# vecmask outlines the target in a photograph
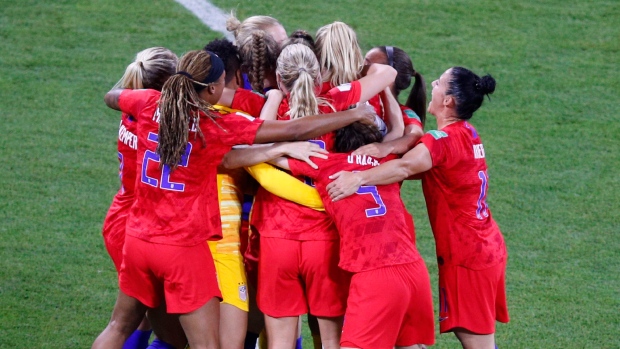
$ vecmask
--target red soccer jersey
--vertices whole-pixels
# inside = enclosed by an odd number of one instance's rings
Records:
[[[138,143],[136,132],[137,128],[137,122],[135,118],[128,114],[122,112],[119,128],[117,147],[118,148],[119,168],[119,175],[121,182],[121,188],[119,192],[120,195],[133,196],[134,189],[135,185],[136,171],[137,143]]]
[[[399,104],[401,111],[404,124],[405,127],[409,125],[416,125],[423,129],[421,121],[418,115],[410,108],[404,105]],[[370,98],[369,102],[375,109],[377,113],[385,122],[389,124],[386,116],[384,112],[383,105],[379,96],[379,95]]]
[[[264,96],[256,92],[240,88],[236,90],[236,91],[231,104],[231,109],[240,110],[247,113],[252,116],[257,118],[260,116],[261,110],[266,101]]]
[[[376,186],[362,186],[355,194],[337,202],[332,202],[325,188],[332,181],[327,177],[341,170],[350,171],[367,170],[394,157],[385,158],[379,161],[367,156],[356,156],[340,153],[331,153],[326,160],[317,158],[312,160],[320,167],[316,171],[304,162],[289,158],[289,165],[293,174],[307,176],[313,178],[326,210],[335,222],[341,238],[339,267],[350,272],[361,272],[388,266],[415,262],[421,258],[415,246],[415,234],[412,223],[400,196],[400,184]]]
[[[208,240],[216,240],[221,238],[221,226],[219,210],[216,177],[217,167],[225,153],[235,144],[252,144],[262,120],[252,121],[242,116],[228,115],[213,121],[203,116],[200,121],[200,127],[205,138],[204,144],[196,134],[195,127],[191,125],[185,153],[177,169],[172,172],[168,166],[160,167],[160,159],[157,153],[159,116],[158,103],[161,92],[153,90],[124,90],[120,97],[119,106],[123,111],[135,116],[138,121],[138,140],[137,167],[140,171],[136,180],[136,199],[131,209],[127,225],[127,234],[149,242],[181,246],[192,246]]]
[[[507,254],[503,237],[488,208],[486,201],[488,186],[487,168],[483,145],[474,127],[467,122],[462,121],[451,124],[439,131],[433,130],[424,135],[420,140],[428,149],[432,158],[432,169],[422,173],[422,184],[430,222],[436,242],[436,250],[439,264],[459,265],[476,270],[484,269],[495,265],[505,260]]]
[[[252,223],[262,236],[298,240],[333,240],[338,239],[338,233],[332,219],[324,212],[314,210],[279,197],[260,187],[256,195],[251,218]],[[324,96],[337,111],[345,110],[359,101],[360,91],[360,82],[355,82],[330,89]],[[333,132],[320,137],[315,141],[325,149],[333,150],[334,138]],[[290,120],[288,113],[290,107],[286,97],[279,106],[278,113],[278,120]],[[335,111],[328,106],[320,106],[320,113],[330,113]],[[302,177],[297,176],[300,181],[307,180]]]

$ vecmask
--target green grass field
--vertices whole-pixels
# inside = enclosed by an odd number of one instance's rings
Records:
[[[224,9],[236,8],[239,18],[264,13],[279,18],[289,32],[300,27],[314,33],[319,26],[341,19],[356,29],[363,49],[386,44],[401,47],[412,56],[416,69],[430,82],[452,65],[461,65],[497,78],[497,91],[472,120],[485,142],[490,179],[489,205],[506,238],[510,254],[507,276],[508,298],[512,322],[498,326],[497,341],[500,348],[620,348],[620,340],[620,175],[620,116],[618,65],[620,61],[620,2],[614,0],[564,1],[415,0],[308,2],[240,0],[236,2],[218,0],[213,2]],[[118,185],[115,143],[119,114],[105,108],[103,97],[138,51],[151,46],[165,46],[180,54],[200,47],[220,35],[211,31],[174,1],[28,0],[2,3],[0,14],[0,149],[2,156],[0,167],[0,348],[87,348],[108,321],[116,294],[116,272],[104,249],[100,233],[102,221]],[[403,195],[416,221],[418,242],[436,286],[434,247],[419,183],[406,183]],[[437,337],[437,348],[454,348],[459,346],[451,334]],[[426,129],[435,127],[431,116]]]

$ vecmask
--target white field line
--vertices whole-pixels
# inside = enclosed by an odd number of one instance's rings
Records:
[[[226,20],[229,16],[229,14],[205,0],[174,0],[178,3],[182,5],[191,12],[207,26],[213,30],[221,33],[230,41],[234,42],[234,38],[232,34],[226,30]]]

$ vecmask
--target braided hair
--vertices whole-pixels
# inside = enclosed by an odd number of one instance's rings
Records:
[[[200,97],[200,92],[214,82],[209,77],[213,75],[213,60],[218,58],[203,50],[197,50],[186,53],[179,61],[177,74],[169,78],[163,87],[159,103],[159,111],[160,115],[157,153],[161,159],[161,165],[168,165],[173,171],[178,166],[187,146],[190,129],[195,128],[197,137],[201,139],[203,146],[206,146],[205,138],[200,128],[200,117],[207,117],[215,122],[217,115],[212,112],[213,106]],[[221,73],[216,79],[220,77]]]

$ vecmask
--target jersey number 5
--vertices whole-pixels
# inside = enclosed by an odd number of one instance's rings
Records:
[[[365,211],[366,217],[370,218],[373,217],[386,215],[387,209],[380,195],[376,186],[360,186],[356,193],[357,194],[370,194],[379,206],[374,208],[366,209]]]
[[[170,179],[171,170],[168,165],[164,165],[162,169],[161,178],[159,181],[155,178],[147,176],[147,170],[149,161],[160,162],[160,158],[157,153],[149,150],[147,150],[144,155],[141,173],[141,182],[154,187],[160,187],[161,189],[175,191],[184,191],[185,184],[181,183],[171,182]],[[188,143],[182,156],[179,166],[184,167],[188,166],[190,152],[192,148],[192,144]],[[158,135],[154,133],[150,132],[147,139],[158,144]]]

